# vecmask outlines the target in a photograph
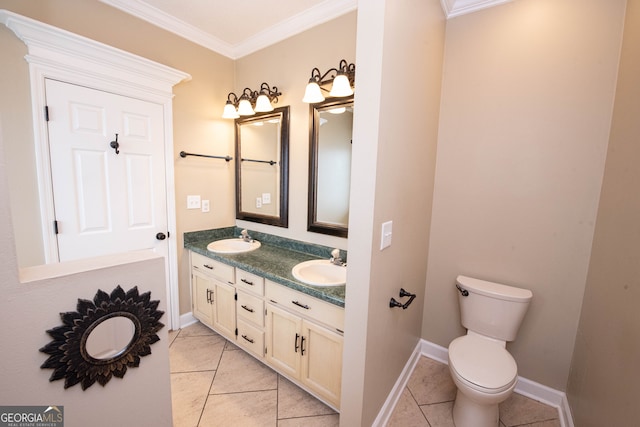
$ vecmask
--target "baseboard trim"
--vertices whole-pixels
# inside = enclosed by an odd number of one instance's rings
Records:
[[[420,340],[417,345],[381,409],[373,425],[377,427],[381,427],[386,425],[409,379],[415,368],[420,356],[424,356],[448,365],[448,349],[425,340]],[[561,425],[561,427],[574,427],[574,425],[568,401],[565,393],[551,388],[541,384],[522,377],[518,377],[518,383],[516,387],[515,392],[554,407],[558,409]]]
[[[386,426],[392,413],[395,408],[412,373],[422,354],[421,349],[421,344],[419,341],[415,348],[387,398],[384,404],[373,423],[371,427],[382,427]]]
[[[198,318],[197,320],[192,314],[192,312],[189,312],[184,314],[180,315],[179,320],[179,325],[180,329],[184,328],[188,326],[197,322],[198,322]]]

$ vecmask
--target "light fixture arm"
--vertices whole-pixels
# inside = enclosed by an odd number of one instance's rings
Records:
[[[355,63],[349,63],[344,59],[342,59],[339,64],[338,68],[331,68],[322,75],[319,69],[314,67],[312,70],[310,80],[309,78],[309,83],[316,82],[322,89],[322,86],[334,80],[337,75],[342,74],[346,75],[349,80],[350,84],[354,85],[353,84],[355,79]]]
[[[263,82],[258,90],[253,90],[247,87],[243,89],[239,97],[235,93],[231,92],[228,95],[227,100],[227,104],[231,104],[237,108],[241,100],[246,99],[254,106],[259,95],[266,95],[272,103],[278,103],[278,96],[283,95],[276,86],[270,87],[268,83]]]

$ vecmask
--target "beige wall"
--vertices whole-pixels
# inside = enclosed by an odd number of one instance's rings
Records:
[[[166,327],[157,332],[161,340],[151,346],[151,354],[141,358],[139,368],[129,368],[122,379],[112,378],[104,387],[96,383],[83,392],[79,384],[64,390],[64,380],[48,381],[53,370],[39,368],[49,356],[37,350],[51,342],[51,338],[45,331],[61,325],[60,313],[76,310],[78,299],[92,299],[98,289],[109,292],[119,285],[128,290],[135,286],[142,292],[151,292],[151,300],[160,300],[159,310],[166,311],[163,259],[154,255],[129,257],[138,261],[119,259],[114,267],[113,259],[94,259],[83,262],[83,269],[74,262],[44,267],[48,272],[66,270],[57,277],[49,279],[38,279],[22,284],[18,277],[17,254],[14,245],[6,177],[4,172],[9,160],[4,157],[2,132],[0,135],[0,246],[0,284],[2,291],[0,302],[0,321],[3,325],[2,338],[3,343],[0,347],[0,376],[2,383],[0,398],[1,405],[64,405],[65,426],[72,427],[90,426],[103,427],[118,425],[150,425],[168,427],[172,425],[168,340],[168,332]],[[26,273],[41,275],[43,268],[27,269]],[[82,272],[88,263],[93,271]],[[0,119],[0,131],[5,122]],[[166,315],[160,320],[166,323]]]
[[[377,0],[359,3],[357,43],[358,88],[355,101],[349,253],[349,272],[346,302],[345,347],[343,377],[341,422],[342,426],[371,425],[415,348],[420,336],[433,182],[441,79],[445,21],[439,1]],[[407,310],[389,308],[390,297],[399,298],[400,287],[417,294],[416,300]],[[381,223],[393,220],[392,246],[380,252]]]
[[[640,408],[637,403],[640,392],[638,356],[640,352],[640,342],[637,338],[640,330],[640,311],[637,304],[640,299],[640,196],[638,189],[640,178],[640,147],[637,142],[640,135],[640,60],[640,2],[632,0],[628,4],[617,90],[602,191],[596,225],[593,248],[567,392],[576,426],[630,425],[640,420]]]
[[[290,106],[290,126],[289,227],[285,228],[264,225],[243,221],[238,221],[239,226],[305,241],[346,249],[346,239],[314,233],[307,232],[307,206],[309,150],[309,104],[302,102],[305,88],[314,67],[320,68],[321,73],[338,66],[341,59],[345,59],[350,63],[355,62],[356,38],[356,11],[347,14],[247,56],[236,60],[235,87],[229,87],[239,93],[245,86],[255,90],[263,82],[276,86],[282,93],[276,106]],[[356,76],[356,85],[360,84]],[[220,99],[222,107],[224,99]],[[359,69],[356,65],[356,75]]]
[[[219,117],[228,91],[233,85],[233,61],[95,0],[79,0],[26,2],[13,0],[0,0],[0,9],[6,9],[127,51],[189,73],[192,77],[192,81],[180,83],[174,89],[173,113],[177,231],[175,235],[178,247],[180,292],[180,313],[191,312],[190,301],[188,259],[186,252],[182,250],[184,232],[233,225],[235,220],[234,205],[234,171],[232,162],[190,157],[183,159],[177,154],[181,151],[219,155],[233,155],[233,126]],[[27,65],[23,58],[27,48],[3,25],[0,29],[0,45],[2,56],[0,114],[5,124],[4,137],[6,144],[5,151],[12,164],[7,168],[16,228],[16,238],[20,264],[24,266],[41,264],[43,260],[39,218],[35,213],[38,208],[33,155],[33,142]],[[186,209],[186,195],[197,194],[211,202],[211,212],[207,213]]]
[[[608,137],[626,0],[520,0],[448,20],[434,200],[422,337],[445,347],[464,331],[459,324],[455,277],[462,274],[531,289],[535,295],[515,343],[508,345],[519,366],[519,375],[559,390],[565,391],[586,279]]]

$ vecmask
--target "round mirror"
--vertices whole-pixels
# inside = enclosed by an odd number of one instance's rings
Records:
[[[84,391],[96,382],[103,386],[107,384],[112,377],[123,378],[129,367],[138,367],[141,358],[151,354],[150,345],[161,340],[156,333],[165,326],[159,321],[165,312],[157,310],[160,300],[151,300],[149,292],[140,294],[136,286],[125,292],[119,285],[109,294],[99,289],[92,300],[78,299],[77,310],[60,314],[63,324],[46,331],[54,339],[39,350],[50,356],[40,367],[44,369],[54,369],[49,381],[65,379],[64,389],[79,383]]]
[[[131,344],[135,336],[135,325],[130,318],[122,316],[114,316],[101,321],[90,331],[86,341],[86,351],[88,355],[95,359],[102,360],[113,358],[123,353]]]

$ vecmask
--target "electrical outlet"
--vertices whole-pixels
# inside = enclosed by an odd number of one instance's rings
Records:
[[[269,193],[262,193],[262,203],[265,204],[270,204],[271,202],[271,194]]]
[[[257,197],[256,200],[256,208],[262,208],[262,199],[259,197]]]
[[[201,211],[205,213],[210,211],[210,201],[208,200],[202,200],[201,205]]]
[[[187,198],[187,209],[200,209],[201,205],[201,200],[200,195],[188,195]]]

